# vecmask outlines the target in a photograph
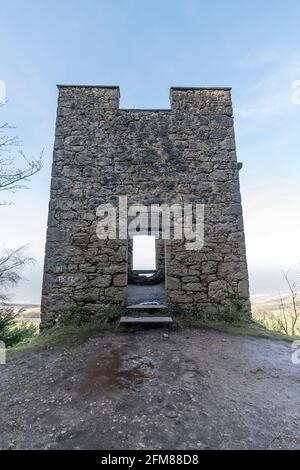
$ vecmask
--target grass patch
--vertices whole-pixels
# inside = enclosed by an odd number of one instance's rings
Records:
[[[83,343],[89,339],[93,334],[108,329],[103,326],[96,325],[91,322],[90,323],[80,327],[75,325],[63,326],[56,326],[41,332],[29,341],[21,343],[9,349],[9,354],[14,355],[15,353],[30,352],[45,350],[62,347],[62,348],[75,346]],[[109,329],[112,329],[111,325]]]
[[[62,326],[71,326],[80,327],[87,326],[90,324],[104,327],[116,325],[122,314],[122,309],[114,307],[103,308],[100,312],[90,315],[80,307],[75,307],[69,311],[64,312],[58,316],[56,323]]]
[[[10,358],[11,357],[21,353],[38,351],[56,348],[62,348],[75,346],[83,343],[96,334],[108,330],[112,331],[116,329],[118,325],[118,321],[122,312],[118,309],[105,309],[101,314],[90,317],[79,312],[79,310],[68,312],[61,316],[60,320],[56,325],[51,328],[42,330],[39,334],[37,334],[28,341],[20,343],[9,349]]]
[[[204,311],[194,310],[184,311],[175,306],[171,306],[168,310],[169,313],[181,328],[206,328],[213,329],[235,335],[250,336],[258,338],[266,338],[283,341],[292,342],[300,338],[297,336],[290,336],[280,332],[269,329],[264,325],[256,321],[247,314],[245,314],[241,311],[228,311],[222,315],[212,314],[208,314]]]
[[[229,323],[211,324],[211,327],[218,330],[226,332],[230,334],[244,336],[250,336],[258,338],[263,338],[288,342],[292,342],[299,339],[299,337],[286,335],[282,333],[276,331],[270,330],[263,326],[253,320],[248,322],[237,322],[230,324]]]

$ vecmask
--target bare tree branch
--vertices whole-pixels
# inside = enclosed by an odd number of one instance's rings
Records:
[[[17,136],[9,134],[14,128],[7,123],[3,123],[0,127],[0,191],[16,192],[16,191],[27,188],[26,184],[30,179],[33,176],[41,170],[42,166],[42,161],[43,151],[38,158],[28,158],[22,150],[17,150],[17,153],[13,153],[20,147],[21,142]],[[0,201],[0,205],[7,205],[7,201]]]
[[[28,247],[24,246],[16,249],[2,250],[0,256],[0,301],[3,301],[7,299],[5,292],[8,288],[13,287],[18,284],[21,279],[20,273],[23,268],[30,263],[34,263],[34,259],[27,254],[27,248]]]

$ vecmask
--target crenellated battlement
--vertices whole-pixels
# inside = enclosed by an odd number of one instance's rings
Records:
[[[169,111],[173,110],[177,111],[181,108],[189,108],[198,106],[202,107],[209,104],[214,105],[219,104],[231,107],[231,88],[227,87],[171,87],[169,96],[170,98],[170,109],[142,109],[126,108],[125,111],[151,111],[155,112],[162,111]],[[57,85],[59,90],[59,101],[64,103],[69,100],[75,104],[82,103],[99,106],[103,108],[119,109],[120,94],[120,90],[119,86],[89,85]]]
[[[94,107],[118,109],[119,108],[120,90],[118,86],[97,86],[75,85],[57,85],[59,92],[59,105],[65,105],[68,103],[74,106],[86,106],[88,105]]]

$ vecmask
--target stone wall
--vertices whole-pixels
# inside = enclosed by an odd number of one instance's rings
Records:
[[[205,203],[205,245],[201,251],[186,251],[183,240],[172,240],[166,242],[166,302],[188,309],[196,308],[221,315],[228,307],[228,288],[244,300],[244,309],[249,310],[249,293],[243,222],[230,89],[171,88],[171,110],[149,110],[119,109],[119,87],[107,87],[59,86],[59,96],[54,150],[42,300],[42,326],[50,326],[65,312],[77,306],[83,314],[91,315],[105,306],[127,306],[127,242],[122,240],[99,240],[96,235],[96,209],[99,204],[110,202],[117,204],[119,196],[128,195],[128,203],[150,204]]]

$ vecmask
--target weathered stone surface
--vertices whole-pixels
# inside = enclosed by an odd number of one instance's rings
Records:
[[[112,281],[112,276],[110,275],[104,274],[95,278],[91,278],[90,282],[90,286],[95,287],[108,287],[111,285]]]
[[[182,286],[182,290],[187,291],[197,292],[202,290],[202,287],[200,283],[198,282],[194,282],[196,283],[184,283]]]
[[[72,241],[73,245],[78,246],[87,246],[89,243],[89,235],[86,233],[79,233],[74,235]]]
[[[125,287],[127,284],[127,278],[125,274],[118,274],[113,277],[113,285],[119,287]]]
[[[168,289],[173,291],[180,290],[180,280],[175,278],[168,277],[167,282],[167,287]]]
[[[186,251],[183,239],[157,243],[159,270],[164,276],[166,264],[166,299],[168,304],[177,304],[183,308],[195,308],[221,312],[226,308],[226,291],[230,290],[245,298],[245,308],[248,308],[249,291],[242,210],[239,183],[239,167],[236,155],[230,89],[171,88],[171,110],[137,110],[119,109],[119,89],[115,87],[70,87],[60,86],[53,160],[42,304],[42,326],[50,326],[67,310],[81,302],[88,313],[98,312],[106,306],[125,306],[127,301],[127,274],[131,268],[131,244],[124,240],[99,240],[96,233],[97,219],[96,210],[99,205],[110,202],[116,206],[119,196],[128,195],[128,204],[162,204],[205,203],[205,243],[202,251]]]
[[[208,292],[209,298],[215,301],[221,301],[226,295],[227,284],[226,281],[220,280],[222,281],[218,280],[220,281],[210,282]]]

